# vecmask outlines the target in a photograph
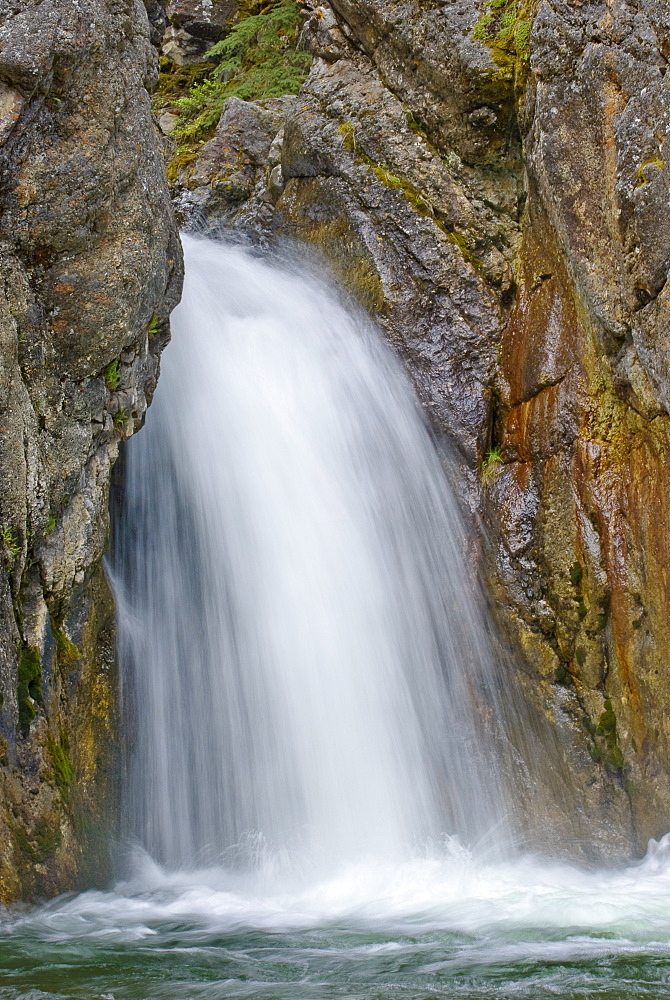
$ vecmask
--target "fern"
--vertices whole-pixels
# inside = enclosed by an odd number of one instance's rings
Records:
[[[297,44],[301,21],[299,7],[296,0],[271,0],[261,13],[243,18],[225,38],[215,44],[206,54],[207,58],[221,57],[206,78],[192,87],[187,95],[175,101],[174,106],[180,111],[180,120],[173,131],[174,135],[189,144],[205,138],[206,134],[218,121],[225,100],[233,95],[243,100],[261,100],[297,93],[309,69],[311,58],[306,52],[298,51]]]

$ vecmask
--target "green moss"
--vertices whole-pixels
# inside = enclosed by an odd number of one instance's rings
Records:
[[[582,724],[594,743],[588,751],[595,762],[602,763],[612,770],[622,772],[625,766],[625,760],[618,739],[616,719],[611,700],[606,699],[604,703],[604,709],[596,725],[587,715],[582,718]]]
[[[105,368],[103,375],[106,387],[112,391],[118,388],[120,380],[119,363],[119,359],[116,359]]]
[[[15,857],[15,863],[20,871],[23,864],[27,863],[31,865],[38,860],[37,852],[30,840],[27,833],[23,827],[18,824],[11,824],[10,827]]]
[[[62,738],[58,741],[50,738],[47,742],[46,747],[50,760],[53,780],[60,793],[62,800],[67,803],[69,798],[74,778],[74,770],[70,759],[66,740]]]
[[[5,527],[0,529],[0,537],[5,548],[13,559],[21,553],[22,547],[15,532],[11,528]]]
[[[412,110],[403,104],[403,109],[406,119],[408,127],[414,132],[423,136],[425,136],[425,131],[418,122]]]
[[[485,7],[473,31],[474,38],[491,48],[494,60],[501,69],[512,70],[515,58],[527,62],[533,19],[533,0],[487,0]]]
[[[68,668],[74,666],[82,657],[82,653],[74,642],[60,629],[54,628],[53,631],[56,643],[59,663]]]
[[[352,122],[346,121],[338,125],[338,130],[342,136],[342,143],[343,147],[350,152],[357,152],[356,135],[356,127]]]
[[[58,816],[55,814],[38,823],[34,830],[33,838],[37,848],[39,855],[43,857],[54,852],[61,842],[61,831]]]
[[[56,520],[54,516],[50,516],[47,521],[45,527],[45,535],[48,535],[52,533],[56,526]]]
[[[187,140],[191,146],[216,124],[221,114],[224,102],[233,95],[243,100],[262,100],[297,93],[309,70],[312,59],[308,53],[297,49],[301,22],[300,8],[296,0],[269,0],[260,13],[243,17],[222,40],[216,43],[205,55],[209,60],[219,59],[200,81],[191,86],[187,94],[174,101],[174,106],[180,116],[172,134]]]
[[[575,561],[570,568],[569,573],[571,583],[576,587],[581,583],[583,575],[583,570],[581,564],[577,561]]]
[[[160,57],[159,62],[159,82],[153,97],[154,110],[158,112],[171,105],[189,93],[192,88],[211,72],[211,66],[202,63],[186,66],[178,66],[166,57]]]
[[[36,714],[35,703],[40,704],[42,699],[41,692],[42,673],[40,652],[37,648],[24,645],[21,654],[18,665],[18,674],[17,695],[20,733],[23,737],[28,736],[30,725]]]
[[[584,716],[581,721],[583,726],[592,738],[596,736],[596,726],[590,718],[589,716]]]
[[[394,190],[402,190],[408,200],[421,214],[435,218],[435,210],[431,202],[421,195],[419,191],[404,178],[394,174],[385,165],[374,162],[370,158],[365,158],[373,170],[378,179],[387,187]]]
[[[188,177],[190,168],[194,165],[202,142],[192,145],[186,144],[179,146],[175,155],[170,161],[166,171],[168,181],[173,185],[182,176]]]
[[[529,43],[532,26],[532,21],[528,20],[518,22],[515,28],[514,37],[514,41],[517,53],[525,57],[529,49]]]
[[[579,619],[582,620],[586,618],[588,614],[588,609],[586,605],[582,599],[578,606],[577,610]]]
[[[606,764],[616,770],[621,770],[624,765],[624,758],[618,740],[616,716],[610,699],[606,699],[604,703],[604,709],[601,715],[596,728],[596,734],[604,741],[604,759]]]

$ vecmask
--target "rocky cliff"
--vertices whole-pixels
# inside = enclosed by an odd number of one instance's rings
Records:
[[[609,859],[644,850],[647,838],[670,830],[670,723],[664,707],[670,694],[669,546],[670,542],[670,311],[669,86],[670,24],[663,0],[407,0],[393,5],[375,0],[307,4],[301,43],[315,56],[310,75],[296,98],[250,102],[230,97],[214,133],[190,156],[174,162],[175,192],[183,218],[200,226],[225,224],[254,233],[262,241],[294,239],[311,246],[364,307],[374,314],[407,365],[434,427],[458,456],[458,490],[485,527],[482,568],[499,628],[510,646],[499,697],[525,695],[508,735],[517,752],[527,815],[546,816],[533,836],[575,855]],[[526,727],[543,731],[543,762]]]
[[[63,889],[105,883],[118,773],[117,708],[112,603],[101,565],[108,529],[107,503],[110,473],[121,442],[140,426],[157,377],[159,354],[167,338],[167,318],[180,293],[180,250],[164,176],[161,140],[153,123],[149,93],[157,78],[157,60],[145,7],[134,0],[24,0],[0,10],[0,425],[0,794],[0,900],[52,894]]]

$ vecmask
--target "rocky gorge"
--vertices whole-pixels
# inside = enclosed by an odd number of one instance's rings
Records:
[[[107,543],[109,478],[121,442],[141,425],[180,288],[181,258],[165,171],[166,160],[177,219],[184,228],[232,232],[256,246],[306,249],[376,321],[406,365],[436,435],[454,460],[456,487],[473,524],[472,560],[478,561],[495,623],[504,686],[522,706],[509,737],[517,751],[521,813],[541,818],[529,832],[568,856],[608,862],[644,853],[647,840],[670,830],[669,588],[670,212],[668,197],[670,25],[663,0],[484,0],[304,3],[297,37],[280,36],[284,54],[299,52],[304,79],[297,94],[228,95],[210,123],[179,138],[183,94],[211,71],[210,47],[263,10],[243,3],[103,4],[44,0],[5,7],[0,28],[3,296],[0,439],[3,576],[1,658],[2,766],[0,898],[29,898],[106,881],[119,772],[113,607],[100,562]]]

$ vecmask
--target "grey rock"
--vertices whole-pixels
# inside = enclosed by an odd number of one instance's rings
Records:
[[[181,253],[165,179],[160,139],[153,125],[148,87],[157,79],[157,58],[144,5],[134,0],[115,6],[95,0],[47,0],[4,9],[0,17],[0,160],[3,182],[0,191],[0,483],[3,575],[0,590],[0,731],[6,751],[0,806],[0,899],[52,894],[77,885],[89,863],[103,882],[107,865],[104,832],[113,830],[113,758],[116,753],[113,609],[100,564],[108,534],[109,477],[122,440],[140,426],[156,382],[160,353],[167,339],[167,318],[181,291]],[[72,792],[55,778],[54,746],[68,754],[73,771]],[[22,693],[20,674],[29,662],[41,670],[41,692]],[[34,831],[54,827],[51,848],[40,848]],[[97,846],[75,831],[88,829]]]

